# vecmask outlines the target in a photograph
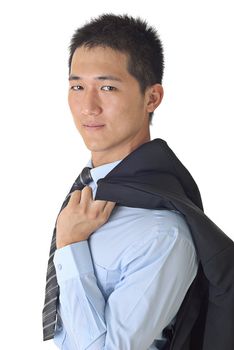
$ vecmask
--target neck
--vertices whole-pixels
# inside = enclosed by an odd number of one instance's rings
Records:
[[[150,132],[149,132],[140,139],[135,140],[127,141],[120,146],[119,144],[118,147],[112,149],[108,149],[108,151],[104,152],[91,152],[92,163],[94,168],[102,165],[120,160],[124,158],[129,154],[139,147],[141,145],[151,140],[150,136]]]

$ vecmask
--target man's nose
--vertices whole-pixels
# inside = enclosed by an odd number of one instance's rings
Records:
[[[99,98],[98,98],[97,94],[91,91],[86,91],[84,95],[83,96],[81,103],[81,113],[84,115],[99,115],[102,110]]]

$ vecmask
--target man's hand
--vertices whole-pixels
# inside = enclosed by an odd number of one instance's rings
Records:
[[[92,190],[88,185],[81,191],[77,190],[72,193],[70,197],[69,201],[67,205],[60,213],[57,219],[56,228],[56,243],[57,249],[73,243],[88,239],[91,234],[105,223],[108,219],[116,203],[114,202],[99,200],[93,200],[92,195]]]

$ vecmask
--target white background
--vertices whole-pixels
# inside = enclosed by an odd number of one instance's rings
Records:
[[[45,275],[51,237],[57,214],[68,190],[89,156],[73,123],[67,103],[68,49],[69,41],[75,29],[90,19],[104,12],[125,13],[135,16],[139,15],[157,28],[164,44],[165,55],[164,98],[162,105],[156,110],[150,138],[161,137],[166,141],[193,176],[201,191],[205,212],[227,235],[233,238],[233,146],[233,103],[234,61],[233,38],[234,29],[232,1],[192,1],[184,0],[135,2],[125,1],[41,1],[9,1],[1,2],[0,15],[0,78],[1,100],[0,104],[1,194],[1,296],[0,300],[1,324],[1,349],[51,350],[55,348],[52,341],[42,343],[41,314],[44,298]]]

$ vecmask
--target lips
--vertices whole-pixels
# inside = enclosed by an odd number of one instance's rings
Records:
[[[84,124],[85,127],[99,127],[104,126],[104,124]]]
[[[102,129],[105,125],[104,124],[90,123],[88,124],[84,124],[83,127],[88,131],[93,131]]]

